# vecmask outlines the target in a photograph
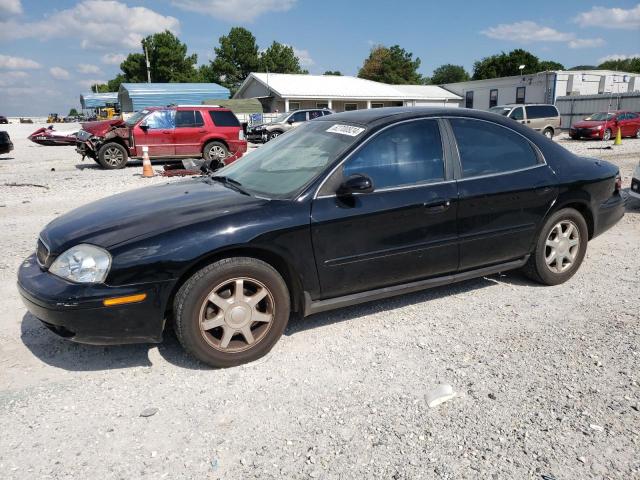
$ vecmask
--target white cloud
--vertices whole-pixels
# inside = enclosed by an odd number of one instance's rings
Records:
[[[549,27],[545,27],[532,21],[523,21],[510,24],[500,24],[480,32],[490,38],[524,43],[545,42],[563,42],[572,40],[574,35],[570,33],[561,32]]]
[[[183,9],[208,15],[229,22],[250,22],[262,15],[269,12],[282,12],[287,11],[295,5],[297,0],[173,0],[173,5]]]
[[[70,37],[78,39],[82,48],[105,48],[111,46],[121,46],[129,48],[140,47],[140,42],[144,36],[166,30],[178,33],[180,24],[176,18],[162,15],[145,7],[130,7],[123,3],[115,0],[83,0],[71,8],[58,11],[41,21],[22,23],[12,20],[0,22],[0,38],[12,39],[35,38],[44,40],[61,37]]]
[[[78,64],[77,67],[77,71],[82,74],[100,74],[101,72],[100,68],[98,66],[91,64]]]
[[[92,85],[99,84],[106,84],[108,80],[100,79],[87,79],[83,80],[78,80],[77,84],[87,89],[90,89]]]
[[[603,62],[614,60],[624,60],[632,58],[640,58],[640,53],[637,53],[633,54],[628,54],[630,55],[622,54],[612,54],[598,59],[598,64],[605,63]]]
[[[33,60],[21,57],[16,57],[4,55],[0,54],[0,69],[14,70],[21,69],[34,69],[41,68],[41,65]]]
[[[23,86],[24,84],[23,80],[29,77],[29,74],[27,72],[19,71],[9,71],[1,73],[3,74],[0,77],[0,87],[17,86]]]
[[[311,57],[310,53],[305,49],[298,49],[294,47],[292,47],[295,55],[299,58],[300,64],[303,67],[309,67],[315,64],[315,62]]]
[[[606,43],[602,38],[582,39],[577,38],[570,41],[568,45],[571,49],[590,48],[602,46]]]
[[[23,11],[21,3],[21,0],[0,0],[0,15],[20,15]]]
[[[110,65],[119,65],[125,60],[126,56],[123,54],[111,53],[110,53],[103,55],[101,58],[102,63]]]
[[[70,75],[68,71],[60,67],[50,67],[49,72],[53,78],[61,80],[69,79]]]
[[[596,27],[616,29],[635,29],[640,28],[640,3],[630,9],[616,8],[594,7],[589,11],[580,13],[573,20],[582,27]]]

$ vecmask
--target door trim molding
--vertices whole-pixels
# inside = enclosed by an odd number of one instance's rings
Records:
[[[322,300],[312,300],[308,292],[304,293],[305,300],[304,317],[314,314],[376,300],[384,299],[398,295],[427,289],[450,284],[474,278],[520,268],[526,264],[531,255],[526,255],[521,258],[513,261],[454,274],[446,275],[404,284],[386,287],[358,293]]]

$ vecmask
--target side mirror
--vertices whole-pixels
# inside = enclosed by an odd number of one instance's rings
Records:
[[[370,193],[374,191],[373,181],[367,175],[361,174],[353,174],[344,180],[337,191],[338,195],[343,196],[350,195],[356,193]]]
[[[143,123],[142,122],[139,126],[141,130],[142,130],[146,133],[149,128],[147,124]]]
[[[288,121],[287,119],[287,123],[291,125],[292,123],[293,125],[294,121],[293,119],[289,119]]]

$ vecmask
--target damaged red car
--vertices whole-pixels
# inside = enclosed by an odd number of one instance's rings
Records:
[[[143,147],[147,147],[151,159],[165,159],[202,157],[210,162],[210,169],[215,169],[231,163],[242,156],[247,150],[247,144],[242,127],[233,112],[228,109],[214,106],[172,106],[148,108],[135,113],[126,120],[112,120],[83,123],[82,128],[77,135],[76,149],[83,157],[90,157],[106,169],[124,168],[129,158],[140,159],[143,154]]]

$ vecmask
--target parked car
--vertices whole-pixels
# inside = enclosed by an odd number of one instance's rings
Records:
[[[0,124],[8,124],[9,122],[7,118],[8,117],[2,116],[0,116]]]
[[[0,154],[6,154],[10,152],[14,149],[14,146],[12,142],[8,133],[8,132],[4,131],[0,131]]]
[[[291,314],[305,315],[518,268],[545,286],[563,283],[576,273],[585,255],[588,241],[612,227],[624,214],[625,205],[618,168],[606,161],[576,156],[550,140],[506,118],[475,110],[412,107],[362,110],[320,117],[299,127],[210,176],[152,186],[108,197],[53,219],[39,235],[36,252],[23,262],[18,273],[18,286],[29,311],[56,333],[82,343],[161,342],[166,318],[172,319],[180,343],[199,360],[219,368],[255,360],[269,351],[283,333]]]
[[[50,125],[49,127],[43,127],[38,129],[31,134],[28,139],[35,143],[45,146],[75,146],[77,139],[77,132],[59,132],[54,130],[54,126]]]
[[[505,116],[514,120],[544,134],[547,138],[553,138],[554,134],[561,128],[561,118],[557,109],[554,105],[542,104],[529,104],[525,105],[519,104],[508,104],[510,105],[497,106],[490,109],[490,112]]]
[[[636,199],[640,200],[640,160],[634,171],[632,175],[631,187],[629,191],[630,195]]]
[[[640,138],[640,114],[635,112],[623,111],[616,111],[612,112],[601,112],[595,113],[578,122],[571,126],[569,134],[572,139],[588,138],[609,140],[617,134],[618,127],[620,129],[622,137],[633,137]]]
[[[307,121],[334,113],[330,109],[312,109],[298,110],[282,114],[271,122],[254,125],[247,128],[247,139],[252,142],[266,142],[273,139]]]
[[[142,158],[144,146],[148,146],[150,159],[202,157],[220,166],[231,163],[242,156],[247,150],[247,145],[242,128],[236,116],[229,109],[212,106],[171,106],[173,107],[150,108],[137,112],[125,121],[118,119],[83,123],[82,128],[77,135],[76,150],[84,157],[88,156],[105,168],[112,169],[124,168],[129,158]]]

